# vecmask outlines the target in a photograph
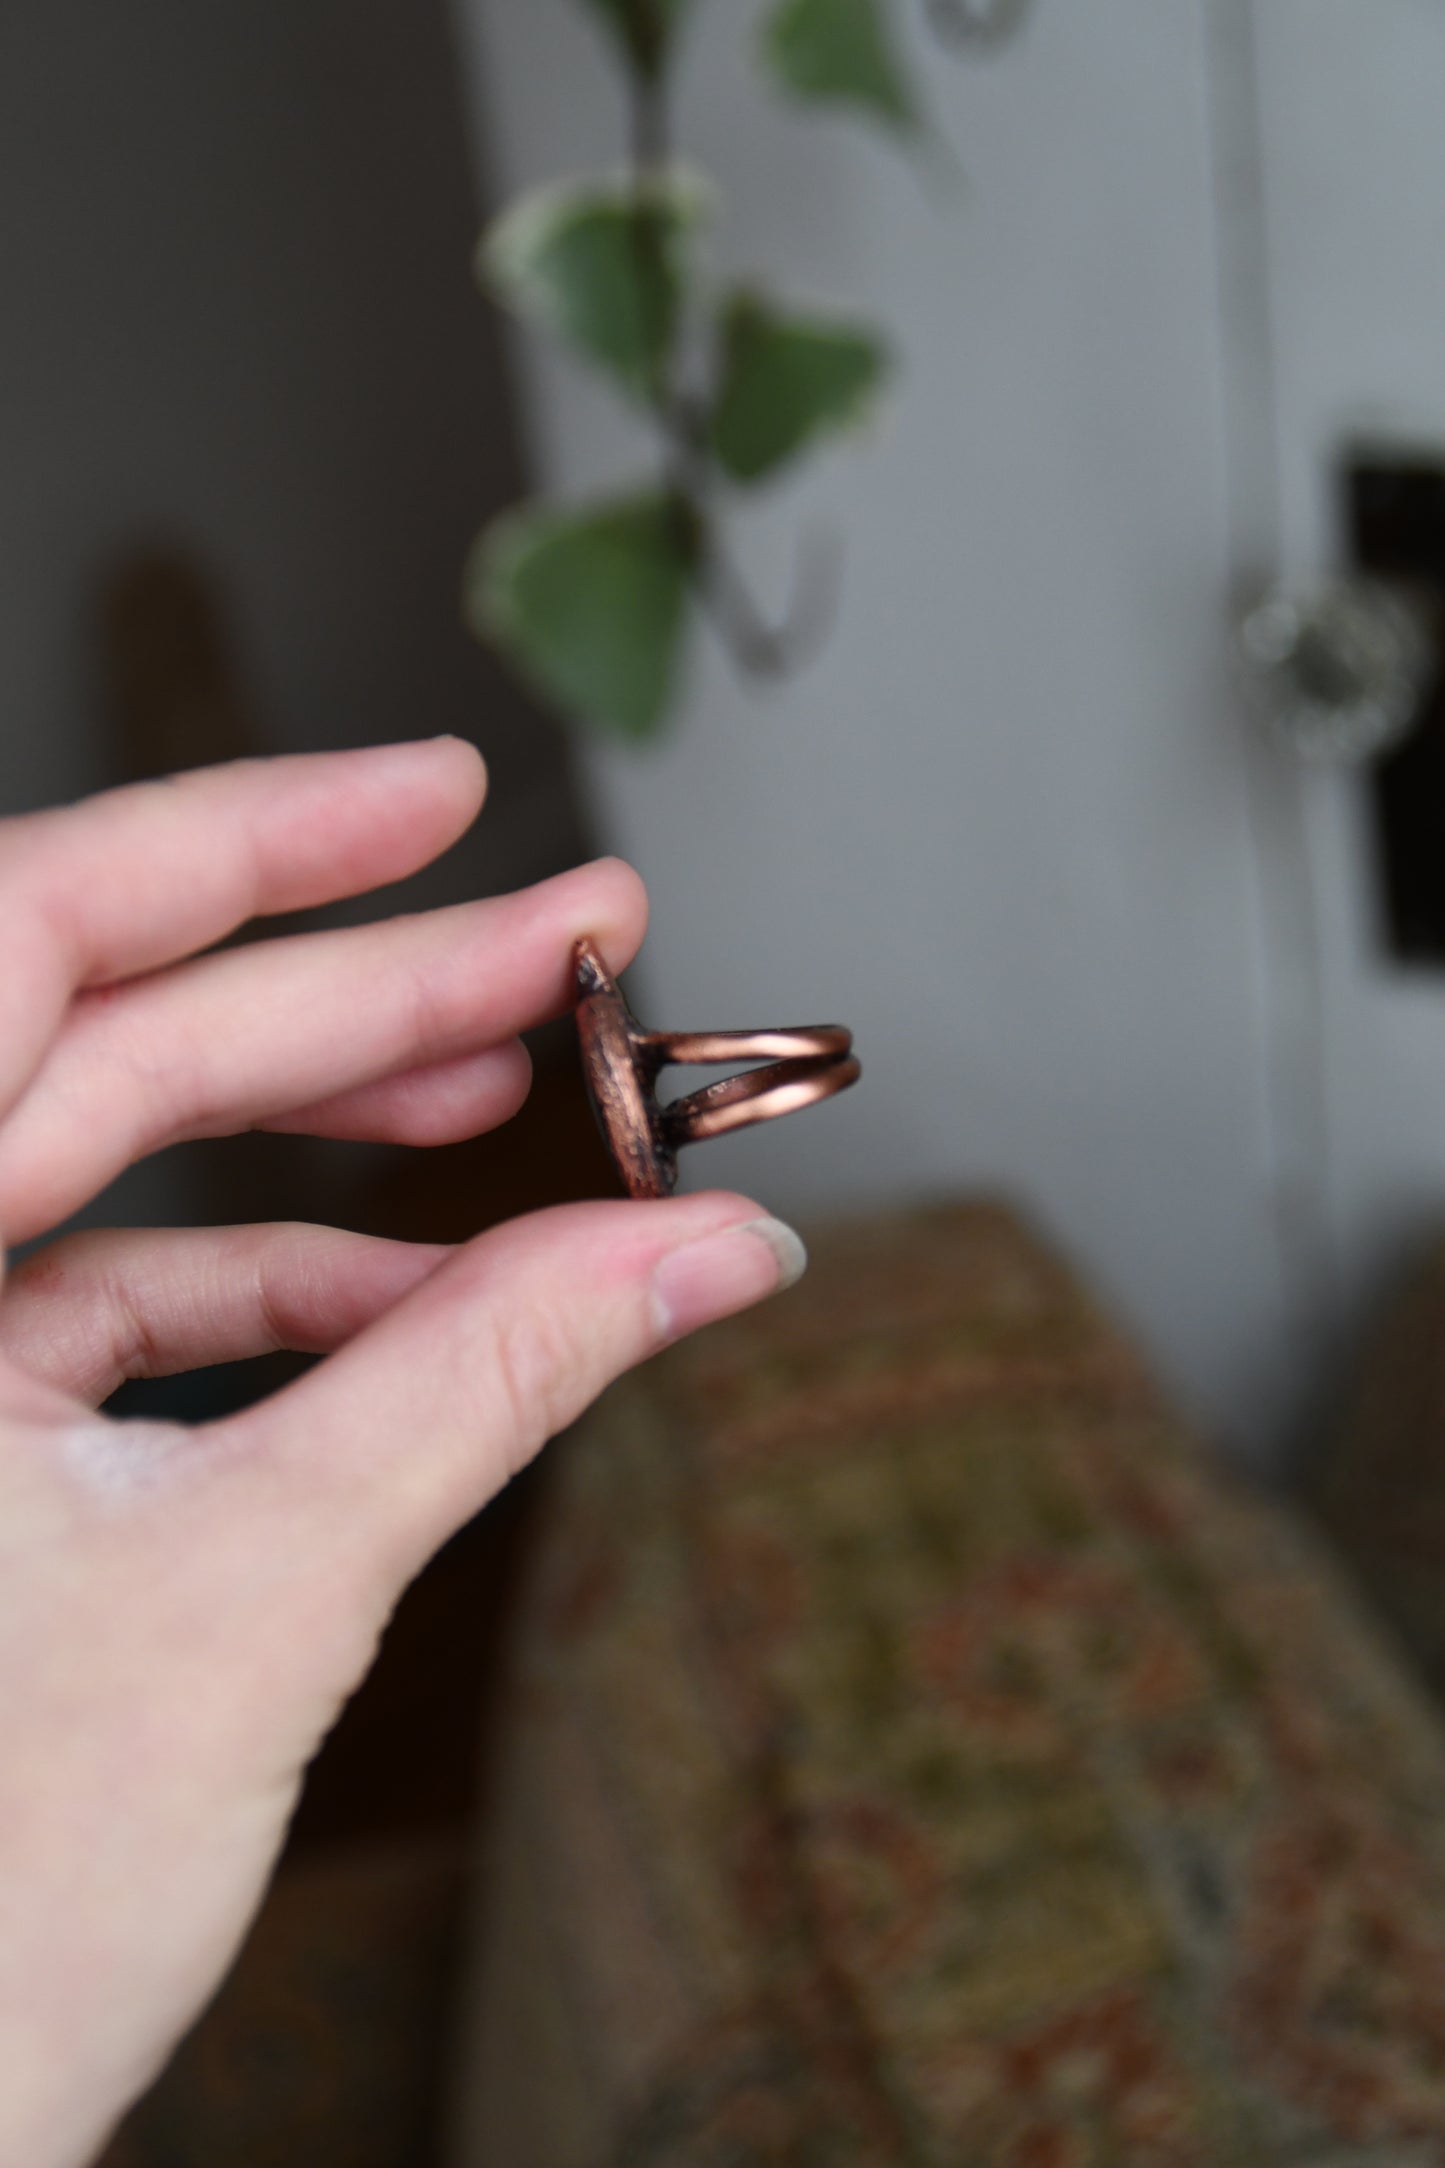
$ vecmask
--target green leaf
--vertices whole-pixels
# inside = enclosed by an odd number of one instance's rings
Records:
[[[465,612],[474,631],[495,641],[539,693],[570,718],[639,742],[656,734],[669,715],[678,691],[690,573],[698,546],[689,511],[666,493],[650,493],[570,512],[527,506],[505,516],[478,540],[466,575]]]
[[[881,0],[781,0],[763,25],[763,58],[783,90],[802,100],[854,105],[900,130],[911,130],[919,120],[914,99],[892,42]]]
[[[753,482],[770,475],[817,438],[864,422],[890,366],[882,341],[866,327],[776,312],[756,294],[742,289],[730,297],[723,314],[720,387],[712,421],[712,446],[721,465],[736,481]]]
[[[656,82],[664,73],[670,54],[678,23],[690,0],[586,0],[587,6],[607,24],[626,55],[649,82]]]
[[[556,184],[529,195],[510,208],[483,239],[478,268],[485,284],[515,312],[548,328],[619,379],[634,396],[654,397],[663,381],[676,338],[688,273],[689,240],[708,202],[705,188],[693,177],[680,173],[645,182],[639,191],[626,184]]]

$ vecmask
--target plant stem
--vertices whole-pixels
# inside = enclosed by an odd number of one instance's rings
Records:
[[[662,441],[667,486],[677,505],[679,545],[685,555],[697,597],[736,666],[748,677],[773,678],[791,673],[819,642],[819,631],[831,622],[837,582],[836,551],[814,549],[800,565],[789,610],[779,624],[768,623],[723,544],[715,514],[715,476],[707,445],[707,405],[688,392],[667,360],[661,359],[649,394]],[[667,246],[667,218],[658,189],[673,155],[669,80],[634,63],[628,69],[630,171],[636,215],[637,244],[647,269],[665,284],[666,267],[659,261]]]
[[[671,158],[671,132],[667,79],[660,75],[650,75],[634,64],[629,66],[630,163],[635,184],[642,184],[664,171]]]

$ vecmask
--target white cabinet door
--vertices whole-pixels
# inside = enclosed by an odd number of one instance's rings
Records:
[[[1341,561],[1337,483],[1343,449],[1358,438],[1420,445],[1445,460],[1445,11],[1435,0],[1213,0],[1225,29],[1219,52],[1232,125],[1254,127],[1260,188],[1258,282],[1240,281],[1232,337],[1259,365],[1235,415],[1256,463],[1253,482],[1238,461],[1257,553],[1291,580]],[[1274,869],[1285,893],[1296,884],[1292,967],[1307,984],[1299,1024],[1313,1038],[1318,1127],[1303,1042],[1296,1062],[1330,1285],[1320,1288],[1322,1316],[1332,1307],[1345,1348],[1380,1287],[1424,1231],[1445,1225],[1445,968],[1402,967],[1385,953],[1368,788],[1360,775],[1302,775],[1293,781],[1302,810],[1299,864]],[[1226,250],[1249,245],[1236,227],[1225,235]],[[1445,803],[1440,804],[1440,848],[1445,851]]]

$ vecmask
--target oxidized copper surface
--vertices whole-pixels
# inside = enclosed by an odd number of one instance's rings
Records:
[[[676,1152],[684,1146],[801,1109],[847,1088],[861,1074],[848,1029],[834,1025],[753,1031],[662,1033],[641,1028],[590,941],[583,939],[576,945],[577,1019],[586,1082],[599,1124],[629,1194],[642,1199],[670,1195],[677,1182]],[[671,1065],[716,1065],[741,1058],[765,1063],[662,1105],[654,1090],[660,1071]]]

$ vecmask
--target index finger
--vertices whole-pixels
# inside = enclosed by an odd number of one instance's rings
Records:
[[[44,1054],[73,992],[141,974],[214,943],[251,918],[306,908],[400,879],[432,860],[470,825],[485,795],[485,770],[479,754],[460,738],[440,738],[343,752],[241,761],[107,792],[63,808],[0,822],[0,1112],[11,1105]]]

